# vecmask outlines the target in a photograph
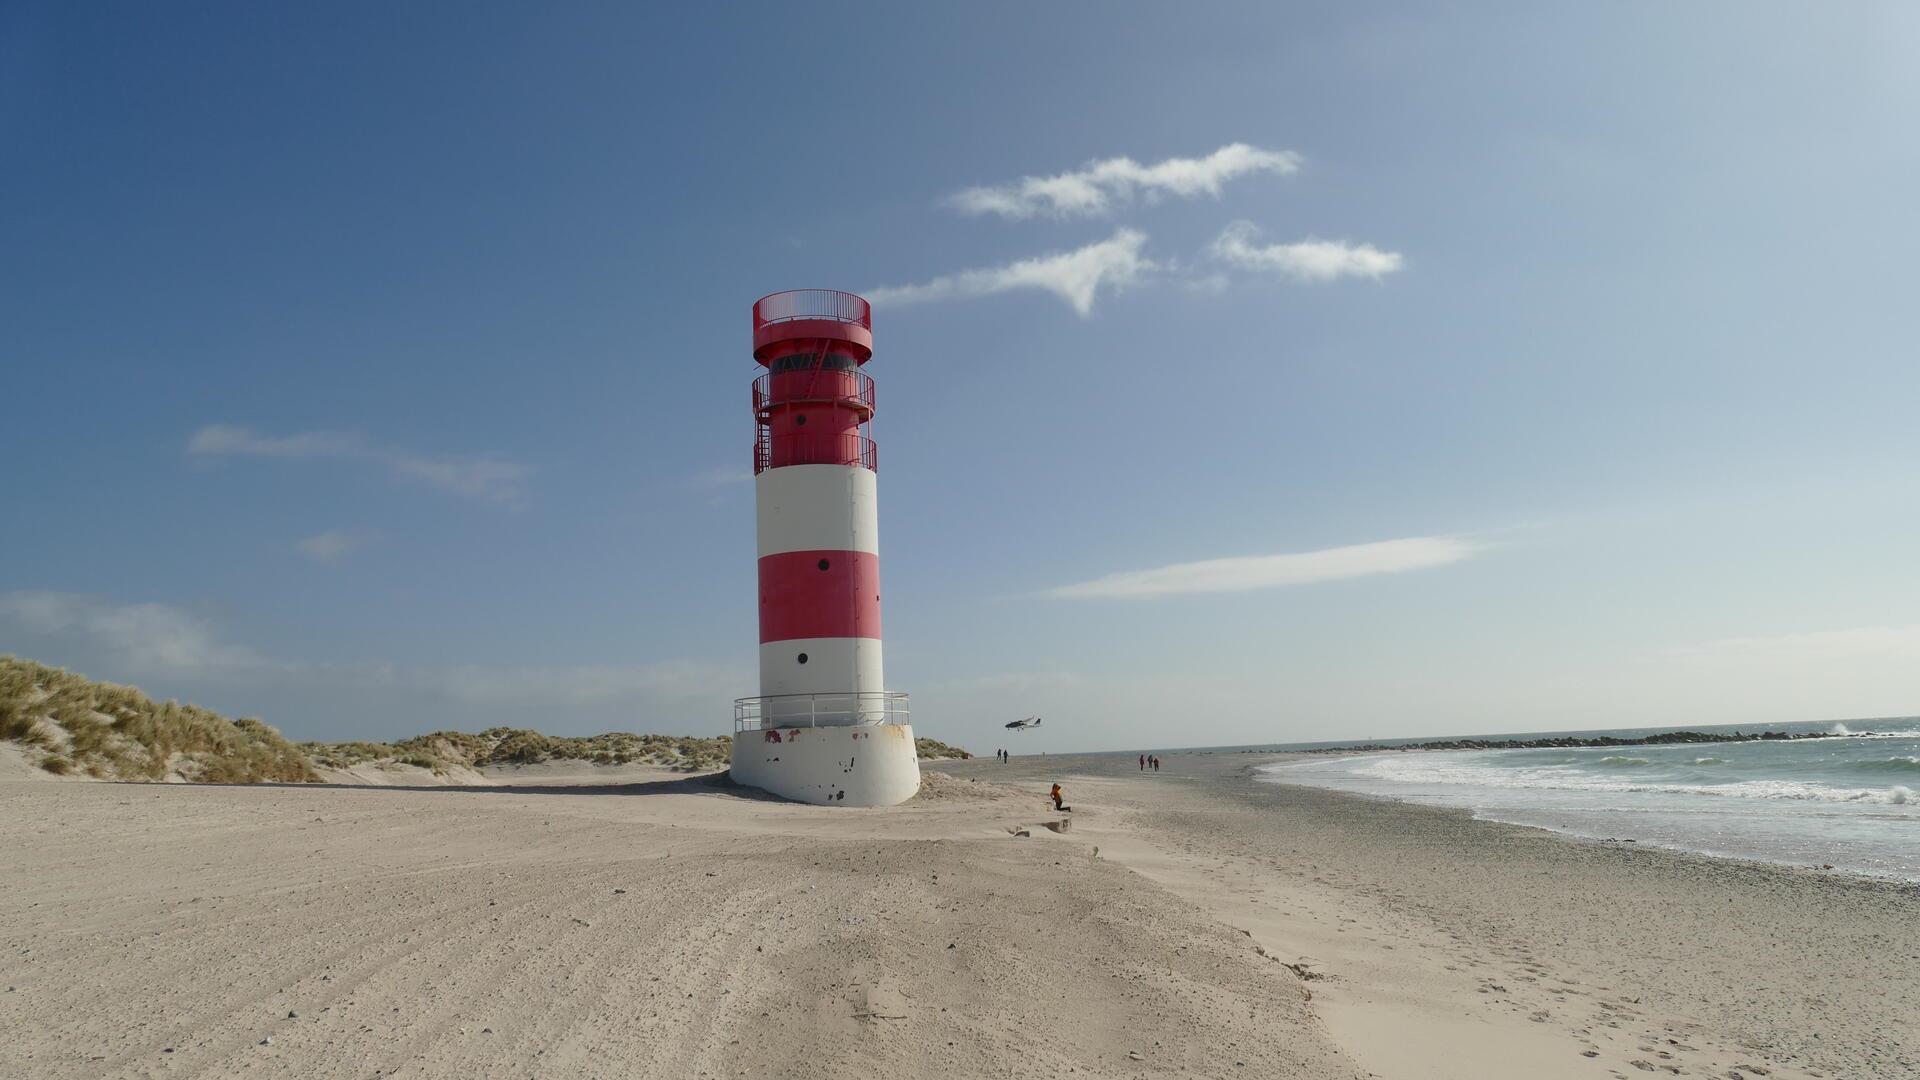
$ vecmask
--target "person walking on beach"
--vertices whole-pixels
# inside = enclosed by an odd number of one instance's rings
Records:
[[[1151,762],[1153,771],[1157,773],[1160,767],[1160,760],[1157,755],[1152,757]]]
[[[1144,772],[1146,768],[1146,755],[1142,754],[1139,759],[1140,770]]]
[[[1050,796],[1052,800],[1056,811],[1063,811],[1067,809],[1063,804],[1063,793],[1061,785],[1057,782],[1053,782],[1051,789]]]

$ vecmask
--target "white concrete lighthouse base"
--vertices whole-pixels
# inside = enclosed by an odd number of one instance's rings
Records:
[[[917,751],[911,726],[902,724],[865,724],[735,732],[731,757],[731,775],[734,781],[792,800],[841,806],[875,807],[900,804],[915,795],[920,785]]]

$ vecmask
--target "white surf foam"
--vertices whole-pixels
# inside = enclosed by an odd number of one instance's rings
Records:
[[[1568,791],[1598,793],[1648,793],[1753,799],[1849,803],[1905,804],[1910,795],[1905,788],[1845,787],[1806,781],[1753,779],[1713,784],[1660,782],[1584,774],[1567,765],[1515,768],[1492,767],[1467,761],[1442,761],[1438,755],[1398,755],[1371,759],[1351,770],[1351,775],[1398,785]],[[1638,767],[1646,764],[1646,759],[1607,757],[1601,763]]]

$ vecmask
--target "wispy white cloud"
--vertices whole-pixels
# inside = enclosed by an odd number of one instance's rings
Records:
[[[1297,553],[1215,559],[1112,574],[1090,581],[1049,589],[1048,595],[1065,598],[1141,597],[1196,593],[1237,592],[1431,568],[1461,561],[1486,550],[1486,545],[1457,535],[1404,538]]]
[[[118,605],[93,597],[66,593],[29,591],[0,594],[0,619],[17,633],[82,639],[108,655],[112,662],[132,674],[171,673],[206,676],[252,676],[290,671],[296,666],[270,658],[248,647],[220,642],[208,622],[179,608],[153,603]]]
[[[379,445],[360,433],[347,431],[314,431],[282,436],[261,435],[246,427],[211,424],[194,433],[187,445],[188,454],[200,457],[240,456],[300,460],[334,459],[367,462],[385,468],[392,476],[419,482],[494,505],[517,508],[525,504],[526,484],[533,471],[529,466],[489,455],[431,456]]]
[[[923,284],[876,288],[863,295],[877,306],[897,305],[982,297],[1015,290],[1042,290],[1062,298],[1083,318],[1091,314],[1098,291],[1124,289],[1155,268],[1155,264],[1141,254],[1148,237],[1138,231],[1122,228],[1106,240],[1071,251],[1025,259],[1001,267],[969,270],[936,278]]]
[[[1022,694],[1071,689],[1083,685],[1086,679],[1078,673],[1066,670],[1038,670],[989,673],[928,684],[929,688],[947,692],[972,692],[996,694]]]
[[[751,470],[743,466],[713,466],[695,473],[690,480],[691,487],[708,488],[727,487],[750,482],[754,478]]]
[[[414,670],[402,676],[404,681],[460,701],[491,706],[600,706],[627,703],[700,703],[704,708],[746,693],[752,677],[747,664],[676,659],[644,664],[531,666],[523,665],[463,666]]]
[[[1067,217],[1103,215],[1137,196],[1150,201],[1167,196],[1189,198],[1204,194],[1217,197],[1226,181],[1257,173],[1291,174],[1299,170],[1301,158],[1294,152],[1265,150],[1235,142],[1200,158],[1171,158],[1145,166],[1126,156],[1092,161],[1077,170],[1049,176],[1027,176],[1009,184],[968,188],[952,196],[948,202],[962,212],[975,215],[992,214],[1016,220],[1038,216]]]
[[[676,659],[617,665],[484,665],[412,666],[381,662],[323,664],[273,658],[249,647],[224,642],[211,622],[179,608],[160,603],[115,604],[96,597],[53,592],[0,592],[0,641],[33,638],[74,647],[104,668],[91,673],[105,678],[172,677],[227,683],[358,686],[497,708],[558,707],[703,707],[750,692],[753,674],[747,663]]]
[[[1242,220],[1229,224],[1210,247],[1211,254],[1223,262],[1243,270],[1281,273],[1301,281],[1319,282],[1348,277],[1364,277],[1377,280],[1384,275],[1402,269],[1404,259],[1400,253],[1378,250],[1373,245],[1311,239],[1292,243],[1257,244],[1260,231],[1253,223]]]
[[[193,455],[240,455],[289,458],[353,457],[365,454],[368,450],[364,437],[350,432],[309,432],[281,437],[262,436],[245,427],[215,424],[203,427],[190,438],[187,449]]]
[[[1670,650],[1670,654],[1685,659],[1755,663],[1771,667],[1814,662],[1862,659],[1902,659],[1920,661],[1920,624],[1861,627],[1774,635],[1724,638],[1680,646]]]
[[[1230,287],[1232,280],[1228,275],[1218,272],[1203,274],[1195,274],[1188,271],[1181,280],[1181,287],[1192,294],[1213,295],[1223,293]]]
[[[317,561],[329,563],[366,545],[370,538],[362,533],[339,530],[330,530],[299,540],[295,546],[301,553]]]

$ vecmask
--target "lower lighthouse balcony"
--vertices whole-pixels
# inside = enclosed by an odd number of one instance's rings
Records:
[[[921,782],[913,729],[907,721],[907,694],[896,692],[847,692],[773,695],[737,699],[729,772],[736,783],[802,802],[853,807],[892,806],[913,798]]]
[[[735,734],[757,731],[777,732],[784,729],[803,729],[860,725],[907,725],[909,721],[908,693],[904,692],[873,692],[811,693],[758,696],[741,698],[735,700]]]

